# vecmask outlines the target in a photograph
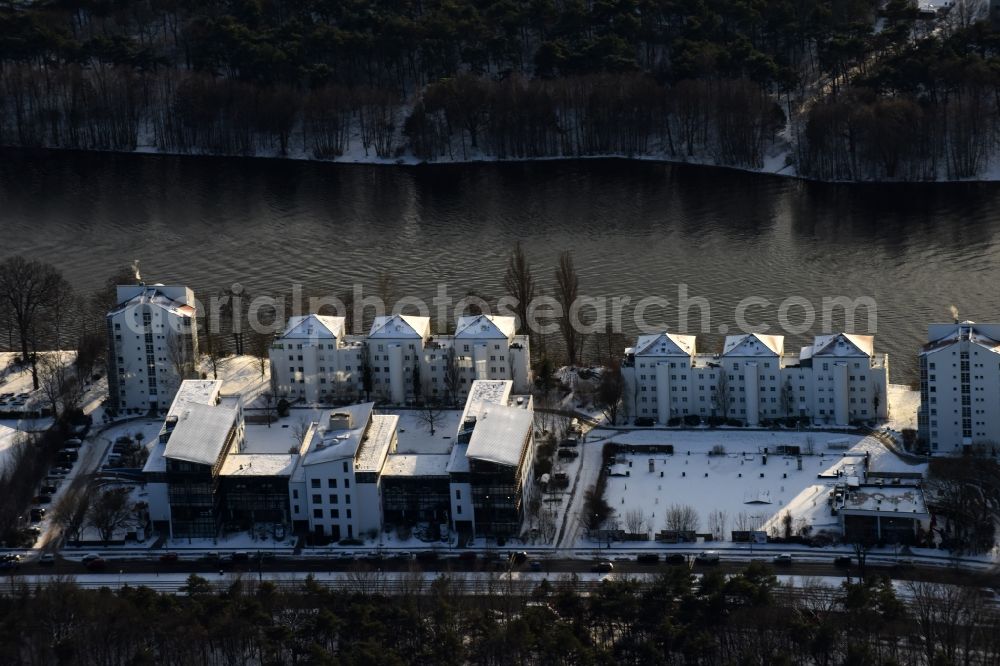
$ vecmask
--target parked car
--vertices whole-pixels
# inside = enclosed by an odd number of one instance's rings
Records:
[[[36,504],[50,504],[52,500],[51,495],[45,494],[41,494],[34,497],[32,501]]]
[[[895,561],[892,566],[893,569],[899,571],[913,569],[915,565],[912,559],[901,558]]]
[[[36,507],[31,509],[29,513],[30,522],[39,522],[43,520],[46,514],[46,510],[44,508],[40,508]]]
[[[49,470],[49,476],[56,477],[63,477],[70,473],[71,469],[63,466],[56,466]]]
[[[710,565],[714,565],[719,563],[720,559],[719,552],[712,550],[700,552],[694,560],[698,563]]]
[[[91,571],[101,571],[105,569],[107,564],[105,559],[98,557],[94,558],[85,563],[86,568]]]
[[[655,425],[655,420],[651,417],[639,417],[634,420],[634,426],[645,427],[650,427]]]
[[[687,558],[684,554],[678,553],[672,553],[664,556],[664,560],[667,564],[676,566],[681,565],[687,565]]]
[[[244,551],[233,552],[230,556],[230,559],[234,562],[241,562],[249,560],[249,554]]]
[[[853,562],[853,558],[850,556],[838,556],[834,558],[833,564],[838,567],[844,568],[848,568],[852,566]]]
[[[43,553],[39,558],[39,564],[42,566],[53,566],[55,563],[55,555],[52,553]]]
[[[655,564],[659,562],[659,555],[655,553],[642,553],[636,556],[636,560],[638,563],[645,564]]]
[[[21,559],[20,555],[9,553],[0,557],[0,570],[7,571],[12,570],[18,567]]]
[[[781,553],[774,556],[773,560],[772,560],[775,565],[779,565],[786,566],[791,565],[793,561],[792,555],[789,553]]]
[[[94,553],[84,555],[81,559],[81,561],[86,564],[94,560],[101,559],[101,557]]]
[[[438,553],[434,551],[421,551],[417,553],[416,558],[419,561],[436,561],[438,558]]]
[[[82,441],[77,438],[72,438],[65,441],[63,445],[65,449],[79,449],[82,445]]]
[[[74,449],[64,449],[59,452],[58,457],[59,462],[63,462],[74,463],[78,461],[79,456],[78,452]]]
[[[159,560],[162,562],[168,563],[175,562],[179,560],[179,555],[175,552],[167,552],[160,555]]]
[[[466,561],[475,561],[478,557],[478,553],[474,551],[464,551],[459,554],[459,560]]]
[[[596,563],[591,567],[591,571],[595,573],[610,573],[613,571],[614,567],[613,563],[609,561],[602,561]]]
[[[536,572],[540,572],[542,569],[542,565],[541,561],[537,560],[532,560],[529,565],[531,571]]]

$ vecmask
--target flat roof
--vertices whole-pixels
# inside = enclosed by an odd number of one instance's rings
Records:
[[[450,458],[450,454],[392,454],[387,456],[382,471],[382,477],[447,477]]]
[[[297,457],[293,454],[231,454],[226,458],[219,475],[226,476],[289,476],[293,470]]]
[[[236,421],[238,411],[223,405],[204,405],[192,403],[185,406],[178,415],[178,421],[170,433],[163,455],[167,458],[208,465],[214,465],[220,454]]]
[[[370,426],[362,441],[359,449],[355,457],[354,466],[355,472],[377,472],[381,470],[390,446],[395,435],[399,417],[395,415],[373,415]]]
[[[841,510],[854,514],[897,514],[915,516],[927,516],[927,510],[922,491],[918,488],[912,487],[879,487],[863,486],[848,493]]]
[[[524,442],[533,427],[533,412],[520,408],[495,405],[486,408],[479,414],[469,442],[467,457],[509,466],[516,466],[520,463]]]

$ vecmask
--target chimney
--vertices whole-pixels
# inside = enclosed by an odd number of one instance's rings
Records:
[[[328,429],[332,431],[337,430],[348,430],[353,427],[352,416],[350,412],[335,412],[330,414],[328,426]]]

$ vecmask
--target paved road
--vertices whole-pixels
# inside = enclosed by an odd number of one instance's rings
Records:
[[[227,573],[263,574],[324,573],[402,572],[507,573],[507,561],[466,560],[451,558],[428,561],[416,561],[397,558],[350,560],[338,558],[283,558],[260,562],[253,560],[241,562],[213,561],[206,559],[181,559],[175,562],[161,562],[158,557],[107,560],[103,573],[124,574],[146,574],[197,573],[201,575],[219,575],[220,571]],[[895,579],[966,585],[989,586],[1000,584],[997,575],[936,567],[917,567],[901,570],[879,564],[868,564],[868,574],[886,574]],[[803,577],[857,577],[860,572],[856,566],[848,569],[835,567],[832,563],[799,561],[790,565],[774,567],[775,573]],[[72,576],[92,573],[80,562],[57,557],[55,564],[46,566],[35,562],[23,563],[14,574],[21,575]],[[594,563],[576,559],[540,559],[541,571],[533,573],[544,575],[589,574]],[[621,574],[648,574],[667,571],[671,566],[661,562],[655,565],[638,563],[634,561],[614,561],[614,572]],[[723,561],[716,565],[688,564],[694,574],[716,571],[735,574],[746,567],[746,562]],[[525,573],[532,572],[528,564],[512,567],[514,572]]]

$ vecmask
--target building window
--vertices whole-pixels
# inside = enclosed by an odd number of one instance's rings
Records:
[[[337,488],[337,479],[328,479],[328,488]]]
[[[313,510],[313,517],[317,519],[321,519],[323,516],[323,510],[318,508]]]
[[[318,479],[311,479],[311,487],[314,488],[320,488],[320,480]]]
[[[315,504],[321,504],[322,502],[322,496],[319,494],[313,494],[312,497],[312,503]]]

